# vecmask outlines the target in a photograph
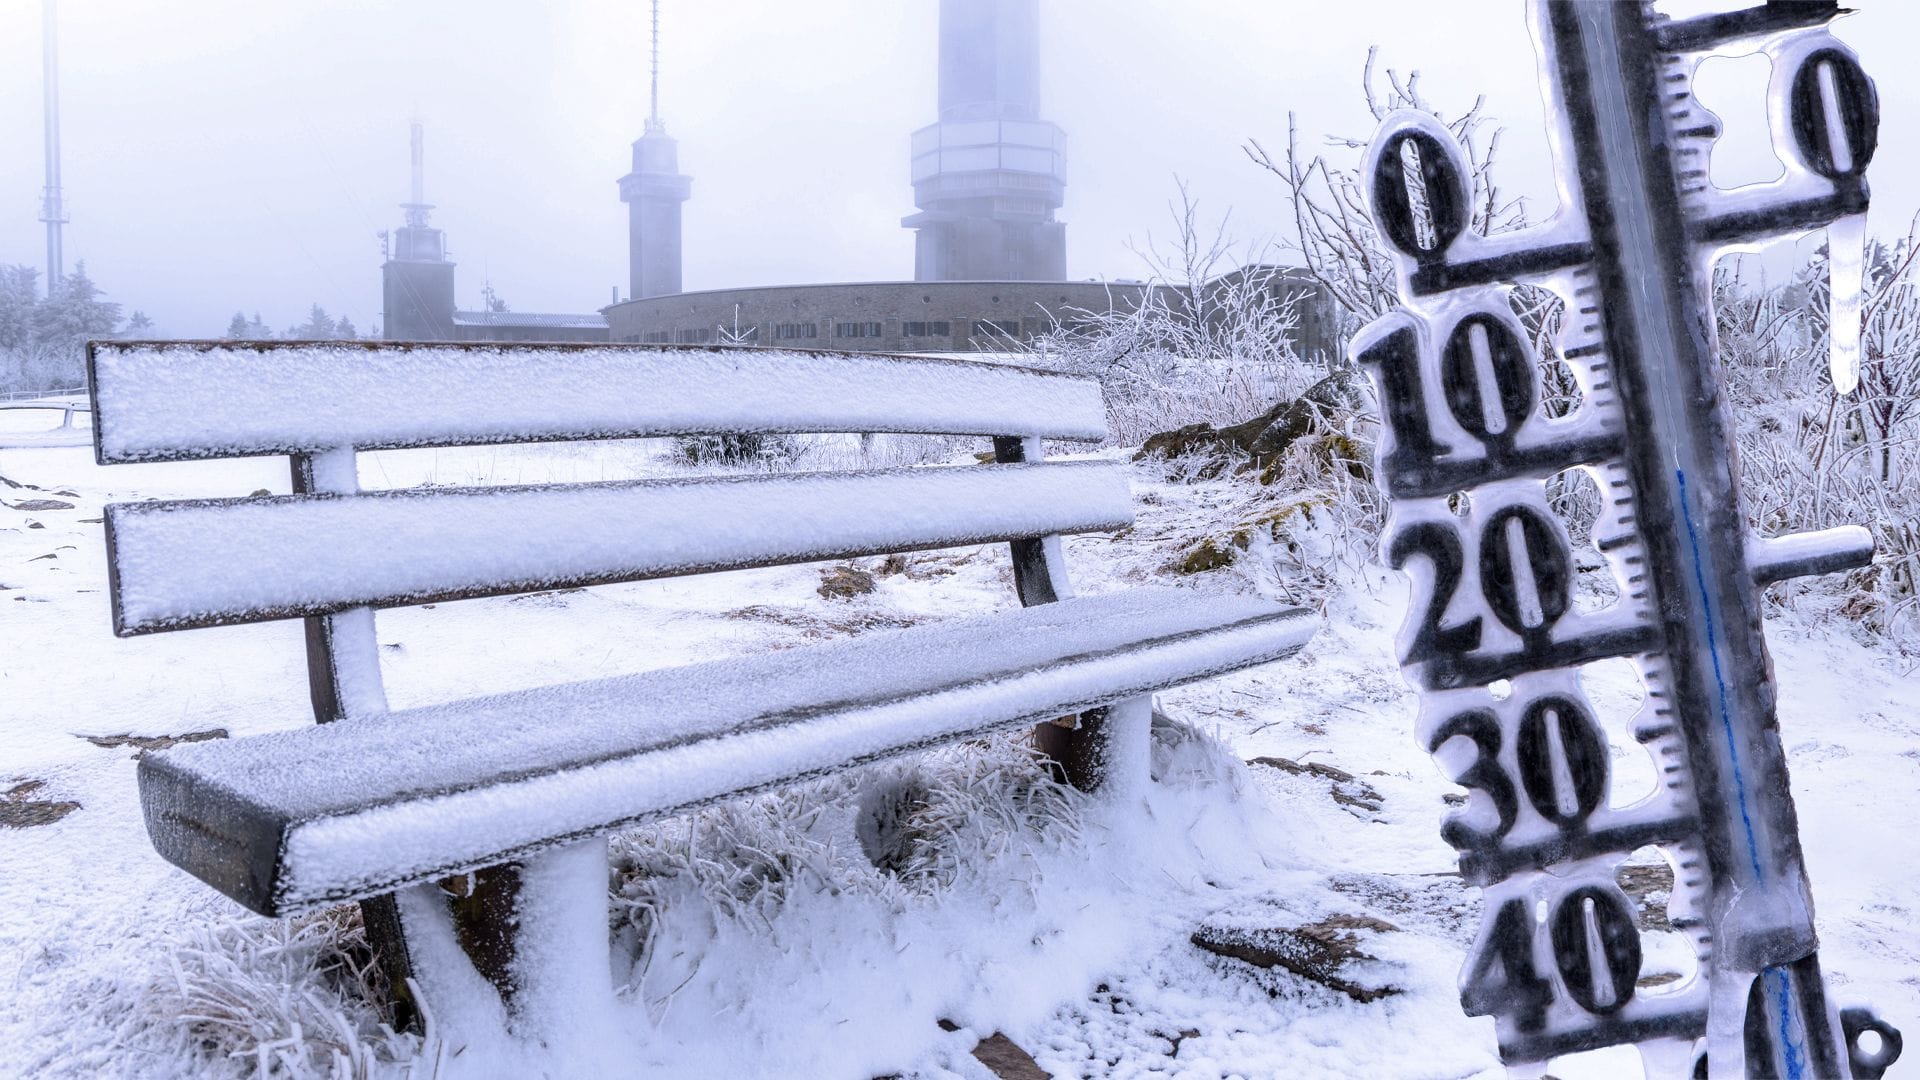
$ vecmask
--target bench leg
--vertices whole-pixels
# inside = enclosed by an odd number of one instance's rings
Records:
[[[1054,723],[1040,724],[1035,731],[1036,748],[1057,763],[1060,776],[1071,785],[1085,791],[1098,791],[1120,799],[1129,799],[1144,794],[1149,779],[1152,695],[1141,695],[1104,708],[1089,710],[1079,716],[1077,726],[1070,728]]]
[[[510,1029],[576,1046],[605,1028],[613,1002],[608,902],[608,860],[605,840],[595,837],[525,859],[519,871],[519,889],[512,917],[513,942],[507,995]]]
[[[551,1045],[577,1045],[605,1027],[612,1001],[605,840],[583,841],[512,864],[487,868],[472,875],[465,895],[448,900],[437,886],[400,894],[427,1011],[455,1038],[466,1024],[504,1025],[507,1031]],[[477,1014],[469,1003],[477,996],[493,1004]]]

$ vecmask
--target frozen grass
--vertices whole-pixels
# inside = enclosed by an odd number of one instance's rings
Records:
[[[97,1046],[67,1047],[28,1066],[29,1074],[51,1076],[143,1076],[388,1078],[433,1076],[432,1038],[394,1032],[375,1004],[382,989],[354,909],[338,909],[301,920],[271,920],[235,914],[232,906],[209,897],[177,913],[156,931],[137,932],[116,945],[94,979],[68,986],[50,1019],[101,1038]]]
[[[811,1011],[750,1000],[766,949],[786,953],[800,937],[865,969],[860,939],[881,932],[901,950],[931,937],[947,957],[934,968],[1045,964],[1060,970],[1055,986],[1036,983],[1014,996],[1033,1004],[1073,996],[1094,964],[1113,960],[1107,942],[1086,940],[1091,931],[1118,944],[1109,912],[1086,921],[1078,938],[1052,912],[1067,900],[1082,912],[1112,883],[1088,868],[1124,851],[1160,857],[1126,864],[1154,892],[1189,875],[1192,857],[1166,841],[1209,817],[1244,818],[1236,807],[1250,789],[1245,767],[1216,740],[1163,717],[1156,719],[1153,771],[1165,792],[1154,803],[1165,816],[1141,838],[1117,839],[1114,808],[1055,782],[1020,734],[969,743],[728,804],[619,835],[612,840],[610,925],[617,993],[656,1030],[655,1062],[635,1075],[684,1075],[708,1054],[715,998],[730,1000],[738,1020],[780,1030],[811,1022]],[[353,908],[337,909],[308,919],[280,921],[225,915],[206,903],[141,948],[140,975],[68,1003],[111,1027],[116,1055],[138,1054],[168,1074],[305,1078],[489,1075],[438,1041],[430,1019],[426,1038],[393,1032],[374,1004],[381,990]],[[922,978],[925,968],[877,974],[838,996],[883,999],[919,984],[924,1025],[887,1048],[896,1066],[917,1056],[948,1012],[965,1017],[976,993]],[[814,1054],[831,1075],[864,1055],[842,1048]],[[928,1076],[946,1075],[942,1051],[916,1065]],[[982,905],[1000,913],[998,920],[979,921]]]

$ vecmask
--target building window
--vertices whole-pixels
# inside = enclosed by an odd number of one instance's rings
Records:
[[[817,324],[811,322],[803,323],[797,323],[790,322],[776,324],[774,330],[774,339],[780,340],[813,339],[817,337]]]
[[[835,336],[841,338],[849,338],[882,337],[882,324],[878,322],[840,322],[835,324]]]
[[[712,329],[700,328],[698,329],[681,329],[676,332],[675,342],[681,344],[704,344],[713,342],[714,334]]]
[[[902,324],[903,336],[911,338],[934,337],[951,337],[951,324],[947,321],[907,321]]]
[[[1018,338],[1020,331],[1019,321],[1015,320],[976,320],[973,324],[973,335],[979,337],[993,337]]]
[[[674,336],[671,331],[649,331],[644,334],[644,342],[656,344],[673,342]]]

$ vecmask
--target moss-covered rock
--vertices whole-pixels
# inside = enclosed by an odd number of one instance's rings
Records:
[[[1135,460],[1156,456],[1173,457],[1208,453],[1218,459],[1195,473],[1200,480],[1217,475],[1237,458],[1240,471],[1254,471],[1263,484],[1272,482],[1274,463],[1295,442],[1314,429],[1316,421],[1328,414],[1360,407],[1366,402],[1364,381],[1355,369],[1342,369],[1329,374],[1293,400],[1277,404],[1267,412],[1242,423],[1221,427],[1200,423],[1153,435],[1145,441]],[[1360,456],[1352,440],[1337,436],[1347,444],[1349,460]],[[1340,457],[1338,450],[1329,443],[1329,453]]]

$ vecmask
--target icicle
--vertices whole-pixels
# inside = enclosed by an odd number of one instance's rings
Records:
[[[1865,239],[1865,214],[1857,214],[1837,219],[1828,226],[1830,301],[1829,323],[1831,376],[1837,394],[1844,396],[1858,387],[1860,373],[1861,298]]]

